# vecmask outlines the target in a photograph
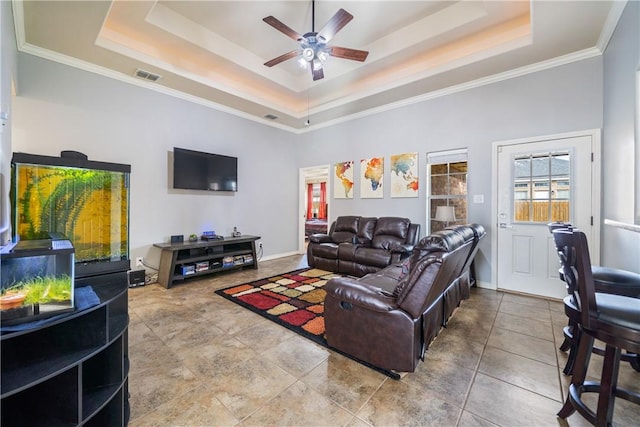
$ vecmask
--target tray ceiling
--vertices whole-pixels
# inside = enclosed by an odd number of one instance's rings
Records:
[[[600,54],[606,40],[621,11],[620,1],[316,1],[315,28],[319,29],[342,7],[355,17],[335,36],[331,44],[370,51],[369,58],[363,63],[330,57],[324,66],[324,79],[313,82],[310,73],[293,59],[268,69],[263,63],[298,47],[297,43],[263,22],[264,17],[272,15],[301,34],[311,30],[311,1],[89,1],[13,1],[19,50],[160,91],[267,124],[296,132],[328,125],[487,81]],[[138,69],[161,77],[154,82],[135,76]]]

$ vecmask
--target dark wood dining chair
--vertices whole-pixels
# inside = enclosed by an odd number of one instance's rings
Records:
[[[575,306],[580,314],[577,326],[581,330],[581,335],[571,382],[565,403],[558,413],[559,418],[565,419],[576,411],[591,423],[597,426],[611,426],[613,418],[615,399],[620,398],[640,405],[640,393],[617,387],[619,365],[623,349],[640,354],[640,300],[615,294],[596,293],[592,272],[586,236],[581,231],[573,229],[557,229],[552,232],[561,263],[562,271],[569,293],[565,299],[565,305],[570,304]],[[600,381],[585,381],[595,339],[602,341],[605,345],[604,359]],[[582,398],[583,393],[598,393],[598,401],[595,411],[586,405]]]
[[[640,274],[613,268],[592,265],[591,270],[596,293],[606,293],[636,298],[640,298]],[[563,328],[564,340],[559,349],[564,352],[568,351],[568,358],[563,370],[564,375],[572,374],[581,333],[577,325],[580,319],[580,311],[575,301],[565,304],[565,313],[568,318],[568,325]],[[629,362],[635,370],[640,372],[640,354],[626,353],[621,356],[621,360]],[[560,229],[575,229],[570,223],[560,222],[548,223],[549,231]],[[593,352],[599,355],[604,356],[604,350],[595,346]],[[559,276],[564,282],[564,275],[560,267]]]

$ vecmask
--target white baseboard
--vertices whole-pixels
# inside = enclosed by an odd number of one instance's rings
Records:
[[[297,251],[294,251],[290,252],[271,255],[262,257],[258,262],[268,261],[285,257],[297,255],[302,255],[297,252]]]
[[[479,288],[486,289],[497,290],[497,288],[495,284],[488,282],[478,281],[477,279],[476,284],[476,286]]]

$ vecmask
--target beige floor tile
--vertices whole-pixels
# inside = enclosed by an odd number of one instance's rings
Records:
[[[176,354],[162,342],[162,340],[156,336],[153,339],[145,341],[136,345],[129,346],[130,372],[142,372],[148,369],[153,369],[162,366],[169,367],[180,366],[180,361]]]
[[[247,427],[256,426],[312,426],[345,425],[353,418],[353,414],[347,411],[302,382],[297,382],[274,398],[265,406],[261,408],[242,421],[242,425]]]
[[[498,348],[506,351],[512,353],[526,357],[555,366],[557,365],[556,354],[556,350],[554,342],[545,340],[528,335],[499,328],[494,328],[492,331],[486,346]]]
[[[484,347],[483,343],[467,339],[466,337],[457,335],[454,331],[450,331],[445,329],[431,344],[425,355],[425,360],[423,363],[428,367],[431,361],[446,361],[468,369],[476,369],[479,360]]]
[[[472,386],[465,410],[484,419],[501,426],[525,427],[536,426],[557,426],[556,413],[562,405],[556,401],[497,379],[478,373]]]
[[[547,309],[549,308],[549,301],[545,299],[532,297],[531,296],[516,294],[508,293],[504,293],[502,301],[505,302],[509,302],[521,304],[540,308]]]
[[[417,388],[422,389],[436,395],[441,399],[458,407],[462,408],[472,382],[474,375],[474,370],[464,368],[457,364],[442,360],[429,360],[428,363],[423,363],[419,364],[415,372],[405,376],[402,381],[407,383]]]
[[[264,357],[276,365],[298,378],[299,378],[318,366],[322,362],[326,361],[330,354],[328,350],[306,338],[295,335],[263,353]]]
[[[222,335],[214,338],[209,341],[205,341],[201,344],[179,348],[175,350],[176,355],[180,358],[181,362],[196,374],[204,376],[209,376],[213,373],[241,364],[257,355],[253,350],[231,336],[226,335]]]
[[[357,412],[388,378],[384,375],[363,365],[337,353],[331,352],[328,358],[318,366],[302,377],[301,381],[327,398],[353,413]]]
[[[541,321],[550,321],[551,317],[550,311],[547,307],[543,307],[502,300],[498,311],[504,313]]]
[[[129,384],[135,384],[129,388],[130,397],[129,399],[131,410],[131,419],[135,419],[156,409],[160,406],[183,394],[200,386],[200,379],[184,366],[178,364],[173,366],[160,366],[142,371],[132,370],[129,375]]]
[[[219,401],[223,403],[235,417],[242,420],[252,414],[286,389],[296,382],[296,378],[262,357],[259,356],[220,370],[210,372],[209,380],[205,384]]]
[[[496,348],[487,347],[482,357],[478,371],[495,378],[561,402],[563,398],[560,391],[558,370],[556,366],[543,363],[525,357],[512,354]]]
[[[458,427],[494,427],[497,425],[483,419],[476,415],[472,414],[467,411],[463,411],[461,415],[460,419],[458,423]]]
[[[532,336],[553,342],[554,337],[552,328],[552,324],[548,321],[541,321],[530,319],[501,312],[499,312],[496,317],[494,327],[508,330]]]
[[[356,415],[366,422],[375,426],[453,426],[458,419],[461,409],[438,398],[437,395],[400,381],[387,381],[382,386]]]
[[[297,335],[288,329],[269,320],[265,319],[257,322],[253,326],[237,333],[233,336],[238,340],[258,353],[262,353]]]
[[[474,310],[469,308],[465,305],[455,311],[453,316],[449,320],[446,329],[451,333],[462,336],[468,339],[485,343],[490,333],[496,315],[495,311]]]
[[[155,427],[178,426],[235,426],[240,423],[221,402],[217,400],[213,394],[203,386],[202,386],[176,397],[160,406],[143,417],[139,417],[130,421],[129,427]]]

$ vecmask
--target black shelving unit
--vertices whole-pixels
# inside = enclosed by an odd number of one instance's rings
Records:
[[[153,245],[161,249],[161,254],[158,278],[158,282],[169,289],[176,282],[195,277],[247,267],[252,268],[258,268],[255,242],[261,238],[257,236],[242,236],[240,237],[226,237],[222,240],[211,240],[194,242],[172,243],[158,243]],[[230,264],[229,259],[233,260]]]
[[[96,279],[87,279],[100,299],[100,303],[85,310],[75,312],[44,325],[29,330],[1,333],[0,340],[1,373],[0,382],[0,410],[3,427],[22,426],[125,426],[128,421],[128,294],[128,285],[126,273],[117,273]]]

